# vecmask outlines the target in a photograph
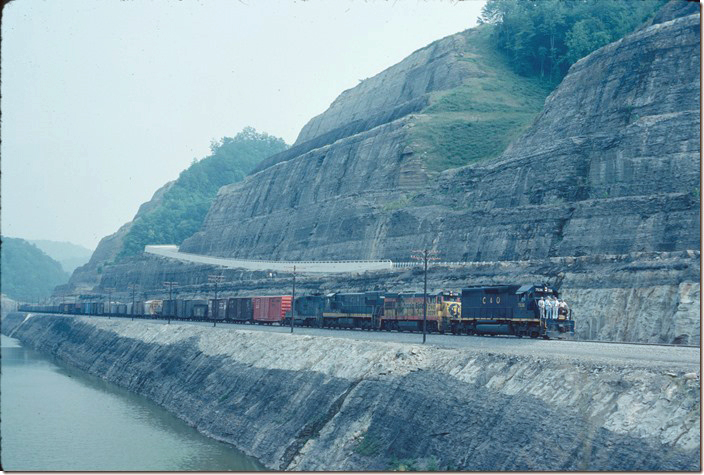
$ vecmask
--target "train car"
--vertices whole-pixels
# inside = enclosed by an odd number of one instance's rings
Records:
[[[461,317],[451,320],[452,333],[528,336],[532,338],[570,338],[574,336],[574,323],[569,314],[562,313],[553,319],[541,317],[538,302],[541,298],[559,298],[558,291],[545,285],[505,285],[501,286],[475,286],[462,289],[461,305]]]
[[[185,305],[186,300],[180,299],[165,299],[162,304],[162,316],[166,317],[177,318],[182,318],[186,316]]]
[[[59,306],[59,312],[63,314],[75,314],[79,313],[80,308],[80,304],[72,303],[61,303]]]
[[[253,306],[251,297],[235,297],[228,299],[226,315],[226,320],[242,323],[253,323]]]
[[[380,317],[384,307],[384,293],[379,291],[369,291],[371,292],[349,293],[343,293],[327,294],[325,301],[325,308],[322,315],[322,327],[341,328],[378,329],[380,324]]]
[[[123,315],[127,314],[127,305],[116,302],[111,302],[109,305],[110,310],[109,311],[110,314],[115,315]]]
[[[86,315],[103,315],[105,306],[103,302],[82,302],[80,304],[81,314]]]
[[[191,300],[184,300],[184,317],[189,319],[196,320],[206,320],[209,316],[208,311],[209,307],[208,303],[209,304],[208,300],[200,299],[195,299]]]
[[[317,295],[304,295],[296,298],[294,303],[295,313],[295,325],[301,326],[318,327],[322,327],[322,318],[326,303],[326,297],[319,294]],[[286,326],[290,324],[290,314],[287,314],[285,321]]]
[[[163,300],[155,299],[151,299],[153,300],[148,300],[144,301],[144,315],[148,315],[152,316],[161,315],[163,308]]]
[[[276,323],[283,324],[287,312],[291,311],[292,300],[292,296],[269,296],[265,297],[252,297],[253,315],[253,321],[256,323],[271,324]]]
[[[209,314],[211,319],[218,320],[225,320],[227,316],[227,309],[228,299],[209,299]]]
[[[424,293],[400,293],[386,296],[384,300],[383,316],[381,318],[381,328],[385,330],[414,331],[423,331],[423,307]],[[460,297],[458,293],[446,291],[441,291],[436,293],[427,295],[426,306],[426,331],[443,333],[451,330],[451,319],[460,317]]]

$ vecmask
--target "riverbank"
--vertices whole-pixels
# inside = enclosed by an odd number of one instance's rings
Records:
[[[230,443],[275,470],[386,470],[404,466],[422,469],[461,470],[700,470],[700,427],[699,422],[700,388],[696,365],[653,367],[635,362],[614,364],[563,357],[510,355],[483,350],[448,349],[419,345],[249,331],[237,327],[155,323],[86,317],[30,316],[12,312],[3,320],[2,331],[39,350],[54,355],[69,364],[152,399],[205,434]]]
[[[233,447],[205,436],[153,402],[105,380],[72,367],[47,355],[28,348],[15,339],[0,334],[2,371],[1,386],[0,452],[2,468],[6,471],[191,471],[195,470],[218,471],[254,471],[263,469],[255,460],[240,453]]]

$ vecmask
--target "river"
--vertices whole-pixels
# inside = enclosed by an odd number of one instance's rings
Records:
[[[17,340],[1,335],[1,343],[0,416],[2,468],[9,471],[227,471],[252,471],[265,469],[256,460],[243,454],[230,445],[208,438],[154,403],[106,381],[70,367],[25,347]]]

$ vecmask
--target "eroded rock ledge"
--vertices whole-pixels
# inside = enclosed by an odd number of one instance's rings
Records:
[[[239,329],[175,324],[170,325],[82,317],[32,316],[12,312],[3,320],[2,331],[39,350],[156,401],[204,433],[237,446],[272,469],[305,470],[381,470],[411,465],[422,469],[491,470],[700,470],[700,385],[696,365],[611,364],[596,357],[583,359],[473,350],[248,331]]]

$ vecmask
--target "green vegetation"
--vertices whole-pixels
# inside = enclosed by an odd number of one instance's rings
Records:
[[[164,193],[163,198],[158,206],[136,219],[125,237],[122,250],[118,255],[118,260],[129,256],[141,254],[146,244],[179,244],[199,230],[219,188],[225,185],[240,181],[262,160],[286,149],[287,145],[282,139],[258,132],[251,127],[247,127],[233,138],[226,137],[211,144],[211,155],[193,163],[189,168],[183,171],[173,185]]]
[[[69,276],[62,268],[60,263],[51,258],[34,245],[22,239],[3,237],[0,248],[1,280],[1,292],[12,299],[29,302],[33,302],[50,296],[55,286],[68,282]]]
[[[416,115],[409,137],[415,153],[419,154],[429,171],[435,172],[497,158],[515,138],[525,131],[543,107],[544,100],[564,76],[571,64],[598,48],[631,32],[653,15],[666,0],[641,0],[636,2],[625,0],[489,0],[484,7],[480,26],[464,32],[466,45],[462,60],[472,72],[459,88],[433,93],[430,106]]]
[[[381,451],[382,447],[382,443],[375,437],[367,432],[368,433],[364,433],[358,445],[354,448],[354,452],[361,455],[366,456],[371,456],[378,455]]]
[[[411,459],[399,459],[395,457],[389,462],[388,471],[419,471],[418,467],[415,460]]]
[[[632,32],[656,12],[667,0],[488,0],[482,11],[481,21],[494,25],[493,43],[510,59],[514,70],[523,75],[535,76],[552,83],[560,82],[572,64],[595,50]]]
[[[515,73],[507,60],[492,43],[492,28],[487,24],[464,32],[467,47],[462,59],[473,72],[460,87],[435,93],[431,99],[431,105],[417,115],[410,136],[416,153],[420,153],[429,171],[440,171],[498,157],[511,141],[527,127],[542,108],[545,98],[551,91],[551,87],[534,78],[528,78]]]

